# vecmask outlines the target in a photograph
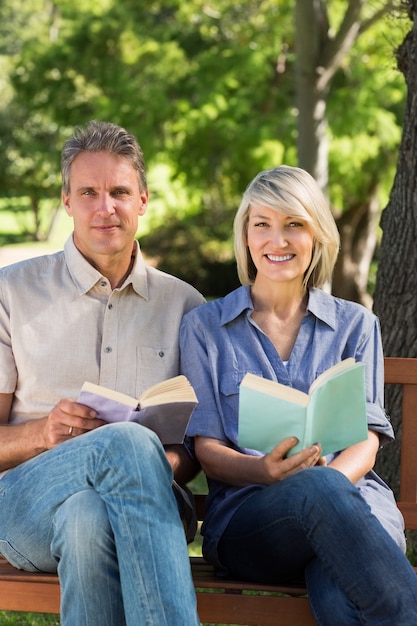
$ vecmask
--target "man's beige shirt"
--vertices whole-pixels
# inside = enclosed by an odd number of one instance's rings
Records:
[[[63,251],[14,264],[0,270],[0,393],[14,393],[14,399],[10,422],[16,423],[45,416],[60,399],[66,397],[77,399],[81,385],[87,380],[136,397],[150,386],[179,373],[178,331],[183,314],[204,301],[200,293],[183,281],[148,266],[144,263],[138,244],[134,268],[122,287],[112,291],[109,281],[87,262],[75,246],[71,235],[66,243]]]

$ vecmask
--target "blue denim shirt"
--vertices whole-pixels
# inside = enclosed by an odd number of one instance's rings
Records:
[[[384,410],[383,353],[378,318],[359,304],[336,298],[318,289],[310,289],[307,310],[287,365],[283,363],[273,344],[251,318],[253,307],[248,286],[243,286],[224,297],[198,307],[184,316],[180,332],[181,370],[188,378],[195,389],[199,402],[193,414],[187,433],[191,437],[198,435],[219,439],[229,446],[246,454],[263,454],[252,450],[238,447],[238,403],[240,382],[247,372],[280,382],[306,392],[317,376],[341,360],[352,357],[365,364],[368,426],[380,434],[381,445],[393,439],[393,430]],[[204,537],[203,549],[205,557],[221,568],[217,555],[217,543],[235,510],[253,491],[265,487],[261,485],[238,487],[210,480],[206,519],[202,529]],[[377,516],[397,542],[403,546],[403,522],[397,508],[391,491],[373,471],[356,484]]]

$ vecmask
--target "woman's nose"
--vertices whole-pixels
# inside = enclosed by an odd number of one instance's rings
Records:
[[[271,241],[275,247],[280,248],[285,247],[287,244],[287,238],[285,229],[278,227],[277,228],[273,228],[271,231]]]

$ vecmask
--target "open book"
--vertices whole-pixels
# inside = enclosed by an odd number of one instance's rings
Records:
[[[289,451],[290,456],[317,442],[322,445],[323,455],[335,452],[366,439],[368,431],[367,424],[364,364],[355,362],[352,357],[333,366],[319,376],[311,385],[308,394],[277,382],[248,373],[241,382],[239,396],[239,420],[238,441],[240,446],[269,453],[279,442],[288,437],[295,436],[299,441],[297,445]]]
[[[78,398],[78,402],[96,410],[99,418],[108,422],[129,421],[135,421],[151,429],[157,434],[164,445],[183,443],[187,426],[193,411],[198,402],[193,388],[185,376],[181,375],[156,384],[147,390],[137,399],[116,391],[86,381],[82,387]]]

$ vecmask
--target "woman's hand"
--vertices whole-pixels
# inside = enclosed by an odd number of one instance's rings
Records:
[[[298,440],[294,437],[290,437],[279,443],[272,451],[260,459],[264,467],[264,477],[263,484],[270,484],[284,479],[291,474],[318,464],[322,465],[325,464],[325,459],[321,455],[321,447],[318,443],[313,445],[290,457],[286,456],[291,449],[297,444]]]
[[[286,456],[290,449],[297,443],[297,439],[293,437],[284,440],[275,447],[270,454],[262,456],[253,456],[239,452],[227,446],[224,442],[211,438],[195,437],[195,451],[203,469],[207,476],[214,479],[231,485],[242,486],[253,484],[271,484],[301,470],[317,464],[323,464],[320,445],[316,444],[288,458]]]

